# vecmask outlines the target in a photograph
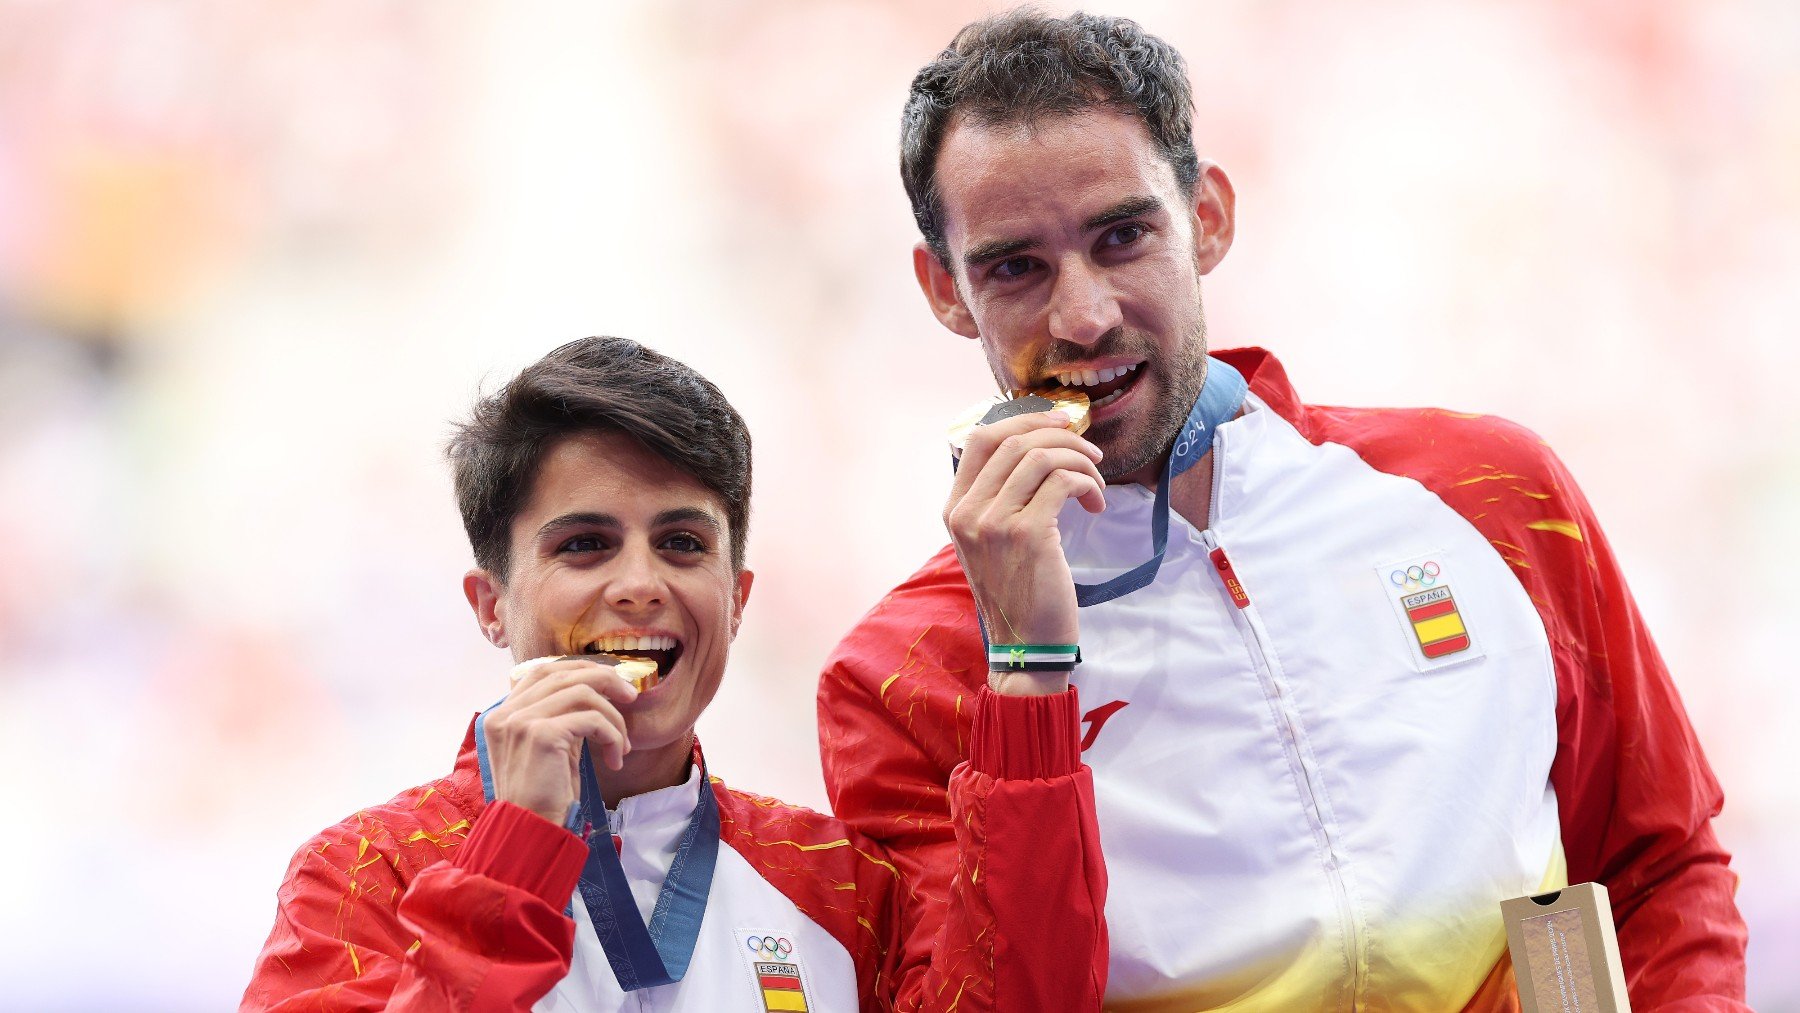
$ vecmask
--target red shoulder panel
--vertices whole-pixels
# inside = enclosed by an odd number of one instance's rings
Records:
[[[857,968],[858,988],[865,1009],[883,1009],[874,999],[891,991],[891,982],[884,980],[897,873],[875,845],[840,821],[803,807],[791,806],[774,799],[730,789],[715,776],[711,786],[718,801],[722,841],[744,858],[763,878],[848,950]]]

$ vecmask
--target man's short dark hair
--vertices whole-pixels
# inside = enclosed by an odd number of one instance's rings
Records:
[[[619,432],[629,436],[718,495],[726,510],[734,569],[742,569],[748,529],[751,482],[751,440],[742,418],[715,385],[685,364],[630,340],[613,337],[588,337],[565,344],[529,366],[497,392],[478,401],[468,420],[458,426],[448,446],[458,504],[477,564],[503,582],[509,572],[511,523],[530,497],[543,457],[561,440],[577,434]]]
[[[936,162],[944,136],[958,115],[981,125],[1030,124],[1048,116],[1072,114],[1095,107],[1115,107],[1140,117],[1158,151],[1170,164],[1182,192],[1189,192],[1198,178],[1198,161],[1191,135],[1192,94],[1184,62],[1176,50],[1129,19],[1077,13],[1059,19],[1028,8],[998,14],[965,26],[942,53],[914,77],[901,122],[901,175],[921,233],[943,266],[950,268],[940,196],[936,184]]]

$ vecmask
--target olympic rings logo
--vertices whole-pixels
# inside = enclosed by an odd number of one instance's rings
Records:
[[[1421,565],[1414,565],[1392,571],[1389,578],[1395,586],[1404,588],[1411,587],[1432,587],[1436,582],[1442,570],[1436,561],[1429,561]]]
[[[784,960],[793,952],[793,946],[789,940],[766,935],[762,936],[751,935],[747,939],[747,948],[765,959]]]

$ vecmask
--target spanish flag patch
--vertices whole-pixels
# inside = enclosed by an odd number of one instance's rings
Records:
[[[1401,603],[1424,657],[1433,660],[1467,650],[1472,643],[1449,585],[1440,585],[1430,589],[1401,597]]]
[[[805,1013],[808,1008],[797,964],[778,962],[760,962],[754,965],[766,1013]]]

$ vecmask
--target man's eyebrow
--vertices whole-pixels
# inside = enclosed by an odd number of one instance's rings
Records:
[[[972,271],[986,264],[1037,248],[1043,244],[1035,239],[995,240],[979,245],[966,253],[964,259],[966,269]]]
[[[1140,196],[1126,199],[1084,221],[1082,228],[1083,232],[1092,231],[1128,219],[1161,209],[1163,205],[1159,199],[1151,196]]]
[[[544,524],[537,533],[540,538],[555,532],[574,527],[589,527],[618,528],[623,526],[617,517],[609,514],[590,512],[572,512],[552,519]]]

